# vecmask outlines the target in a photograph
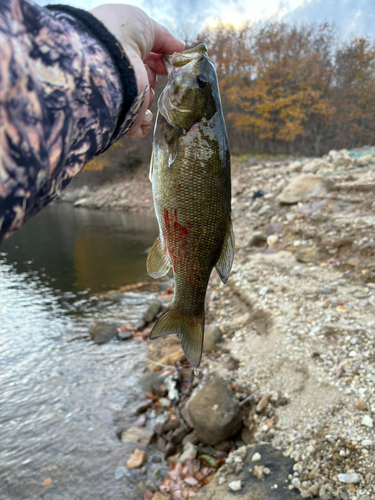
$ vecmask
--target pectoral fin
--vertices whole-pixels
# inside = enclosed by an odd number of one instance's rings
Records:
[[[168,255],[164,252],[162,244],[159,235],[154,243],[154,244],[149,253],[147,260],[147,271],[150,276],[156,279],[163,277],[167,274],[171,266],[170,261]]]
[[[222,250],[218,261],[215,267],[218,274],[224,285],[227,281],[232,267],[234,256],[235,241],[234,237],[233,228],[230,220],[227,230]]]
[[[168,159],[168,166],[171,167],[176,159],[178,154],[179,148],[179,133],[173,128],[171,128],[166,138],[166,142],[168,149],[169,156]]]

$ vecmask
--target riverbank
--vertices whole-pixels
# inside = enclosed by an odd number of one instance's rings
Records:
[[[182,449],[177,447],[169,457],[171,473],[164,480],[159,494],[145,489],[144,498],[189,498],[197,493],[196,499],[224,500],[238,498],[290,498],[296,494],[306,498],[369,500],[375,496],[375,390],[374,348],[375,344],[375,169],[370,158],[357,160],[344,151],[323,158],[303,161],[251,161],[233,166],[233,218],[236,240],[236,255],[231,277],[226,286],[222,285],[214,272],[207,293],[207,325],[219,326],[223,336],[213,352],[204,354],[202,366],[203,382],[195,382],[198,388],[211,373],[217,373],[226,380],[241,410],[242,428],[223,455],[225,464],[214,477],[209,470],[211,482],[204,487],[197,470],[183,470],[196,462],[189,460],[180,467],[176,465]],[[71,192],[63,198],[80,206],[136,211],[152,211],[151,186],[144,171],[113,187],[104,187],[94,192]],[[269,443],[280,455],[278,460],[291,460],[284,470],[283,480],[270,466],[268,475],[255,468],[254,463],[265,466],[266,453],[254,448]],[[179,352],[179,344],[164,340],[150,344],[150,356],[166,365],[162,343],[167,342],[169,352]],[[171,421],[171,406],[151,390],[154,403],[153,416],[167,412]],[[263,497],[254,497],[245,485],[254,480],[263,485]],[[159,446],[167,447],[169,442],[164,436]],[[262,457],[252,463],[255,453]],[[211,448],[211,456],[221,449]],[[234,462],[243,467],[231,467]]]

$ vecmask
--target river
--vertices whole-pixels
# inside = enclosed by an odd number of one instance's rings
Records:
[[[114,212],[77,209],[65,204],[52,204],[0,247],[0,500],[65,499],[90,499],[127,500],[143,498],[136,484],[147,479],[144,471],[130,471],[124,467],[131,451],[116,437],[113,414],[120,411],[129,422],[134,421],[133,408],[141,393],[136,382],[142,372],[146,346],[140,338],[125,342],[113,341],[101,346],[94,345],[88,334],[88,328],[97,319],[133,322],[140,316],[150,300],[151,293],[125,293],[100,299],[94,294],[146,279],[146,249],[152,245],[157,233],[157,226],[153,217]]]

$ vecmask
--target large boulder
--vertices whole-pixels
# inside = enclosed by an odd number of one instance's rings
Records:
[[[242,422],[238,405],[234,402],[231,391],[224,379],[214,373],[207,377],[205,381],[195,390],[187,405],[187,409],[198,437],[204,443],[215,445],[230,438],[240,430],[242,426]]]
[[[97,321],[89,328],[89,333],[94,343],[99,344],[103,344],[110,341],[117,334],[118,330],[118,326],[119,325],[103,321]]]
[[[298,202],[308,198],[318,192],[318,191],[323,185],[324,177],[318,175],[310,174],[303,174],[305,175],[300,175],[292,179],[290,183],[285,187],[278,197],[279,201],[286,204],[294,204]]]

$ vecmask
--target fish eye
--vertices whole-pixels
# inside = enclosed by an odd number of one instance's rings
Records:
[[[201,74],[196,79],[197,83],[199,87],[199,88],[203,89],[204,88],[208,85],[208,81],[205,75]]]

